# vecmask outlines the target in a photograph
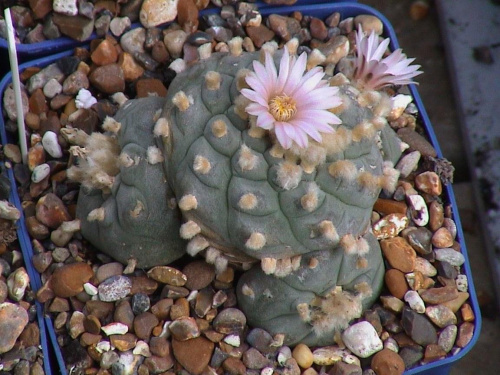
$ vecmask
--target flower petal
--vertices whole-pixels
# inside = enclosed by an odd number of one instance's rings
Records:
[[[280,144],[284,149],[288,149],[290,148],[292,144],[292,140],[289,138],[285,132],[282,122],[276,122],[275,125],[275,132],[277,139]]]
[[[261,93],[248,89],[241,89],[241,94],[245,97],[254,102],[256,102],[263,106],[267,106],[269,104],[268,103],[267,99],[262,96]]]
[[[271,130],[274,126],[275,120],[273,116],[266,111],[257,117],[256,126],[267,130]]]

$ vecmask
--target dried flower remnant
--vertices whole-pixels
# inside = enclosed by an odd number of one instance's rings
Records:
[[[246,81],[251,89],[242,89],[240,93],[252,102],[246,108],[246,112],[257,117],[256,126],[274,132],[279,143],[285,149],[290,149],[294,142],[301,148],[306,148],[309,142],[308,136],[317,142],[323,141],[320,133],[333,133],[332,125],[341,123],[340,119],[328,110],[341,104],[337,87],[330,87],[326,81],[322,80],[324,73],[321,68],[315,67],[304,74],[307,62],[307,56],[304,52],[297,58],[290,55],[286,47],[280,62],[279,73],[277,70],[270,54],[266,52],[265,65],[255,60],[253,64],[254,71],[247,74]]]
[[[363,88],[368,90],[372,89],[377,90],[390,85],[402,85],[415,83],[412,78],[422,73],[419,69],[421,65],[409,65],[416,59],[412,58],[407,58],[401,49],[394,50],[391,54],[384,58],[383,57],[390,42],[389,37],[380,42],[378,37],[373,30],[368,37],[364,32],[360,24],[356,36],[356,44],[357,52],[356,69],[353,77],[357,84]]]

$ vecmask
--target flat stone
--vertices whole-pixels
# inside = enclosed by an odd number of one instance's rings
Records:
[[[132,294],[143,293],[147,295],[153,294],[158,288],[158,282],[150,278],[145,275],[141,275],[137,276],[131,276],[129,277],[132,283],[132,288],[130,292]]]
[[[457,251],[452,248],[439,248],[441,249],[436,249],[434,252],[437,260],[447,262],[453,266],[462,266],[465,261],[464,255]]]
[[[433,146],[421,135],[415,131],[408,127],[398,129],[397,133],[401,140],[409,145],[411,152],[415,150],[420,152],[423,157],[428,156],[437,157],[437,153]]]
[[[113,316],[115,321],[125,324],[131,331],[134,323],[135,316],[132,309],[129,300],[122,300],[117,303],[115,311]]]
[[[416,254],[414,249],[410,245],[407,240],[401,237],[393,237],[395,238],[385,239],[380,241],[381,247],[384,255],[387,260],[392,267],[397,269],[404,273],[411,272],[414,270],[415,266]]]
[[[404,273],[397,269],[393,268],[386,271],[384,279],[385,279],[385,283],[391,294],[395,297],[399,299],[403,299],[404,295],[409,289]]]
[[[113,276],[118,276],[122,274],[124,266],[121,263],[117,262],[109,262],[111,263],[106,263],[98,267],[98,268],[95,274],[95,278],[97,283],[96,285]]]
[[[0,354],[6,353],[14,347],[16,341],[23,331],[29,321],[28,313],[25,309],[16,304],[8,302],[0,303],[0,332],[3,332],[0,336]]]
[[[101,301],[110,302],[117,301],[125,297],[129,294],[132,284],[129,278],[125,276],[120,275],[118,276],[113,276],[109,278],[104,281],[98,286],[99,298]]]
[[[172,334],[176,339],[176,340],[183,341],[189,340],[200,336],[200,330],[197,323],[195,319],[191,317],[181,317],[169,324],[169,329]]]
[[[164,97],[167,95],[167,90],[161,80],[152,78],[141,78],[143,79],[138,79],[136,83],[136,87],[137,97],[141,98],[153,96]]]
[[[384,308],[396,313],[400,313],[405,305],[403,301],[400,299],[393,296],[380,296],[380,299]]]
[[[375,354],[372,359],[371,364],[372,369],[375,371],[377,375],[403,375],[405,368],[405,364],[402,358],[398,354],[393,351],[389,349],[383,349]]]
[[[344,344],[356,355],[362,358],[366,358],[381,350],[383,348],[383,344],[378,335],[374,327],[368,321],[363,321],[350,326],[343,332],[342,337]]]
[[[457,337],[458,329],[456,325],[449,325],[443,329],[439,335],[438,341],[438,345],[447,353],[451,351],[452,350],[455,343],[456,337]]]
[[[402,314],[402,325],[407,335],[411,337],[411,339],[420,345],[425,346],[429,344],[433,344],[437,343],[437,335],[436,330],[430,321],[424,316],[414,311],[409,308],[405,307]]]
[[[94,25],[94,20],[86,17],[80,16],[71,16],[55,13],[54,13],[52,17],[52,21],[57,25],[61,33],[68,36],[73,39],[80,41],[84,41],[90,38],[93,31]]]
[[[425,313],[434,324],[439,327],[442,328],[446,327],[450,325],[455,325],[457,322],[457,318],[451,309],[443,305],[432,305],[425,308]]]
[[[390,199],[378,198],[374,205],[373,209],[383,215],[387,215],[393,213],[406,214],[408,208],[406,203],[401,201],[397,201]]]
[[[149,312],[143,312],[135,317],[133,325],[136,336],[140,339],[145,340],[149,340],[152,332],[153,328],[159,324],[159,320],[153,313]]]
[[[254,348],[250,348],[243,353],[242,360],[244,364],[248,369],[259,370],[265,367],[270,364],[270,361],[261,353],[256,349]]]
[[[96,300],[90,300],[85,303],[85,309],[88,314],[96,316],[98,319],[103,320],[107,319],[109,315],[113,312],[114,307],[113,303]]]
[[[83,291],[83,285],[90,280],[93,275],[92,269],[88,264],[81,262],[76,262],[78,263],[67,264],[60,267],[55,270],[51,277],[50,286],[57,297],[66,298],[74,296]]]
[[[184,286],[186,282],[187,278],[182,272],[172,267],[166,266],[157,266],[152,268],[148,272],[148,276],[157,281],[162,283],[171,285],[176,286]]]
[[[218,332],[226,334],[233,333],[242,333],[246,325],[246,317],[241,310],[234,308],[226,308],[220,312],[214,320],[213,325],[214,329]]]
[[[213,342],[203,337],[199,337],[184,341],[180,341],[174,338],[172,340],[172,345],[173,353],[178,362],[190,373],[196,375],[202,374],[209,364],[215,346]],[[193,357],[198,360],[193,361]]]
[[[167,319],[170,315],[170,311],[171,307],[173,304],[173,299],[169,298],[163,298],[151,307],[151,312],[155,314],[156,315],[158,319],[163,320]]]
[[[458,296],[458,290],[453,286],[447,286],[443,287],[437,288],[432,288],[425,290],[421,291],[420,294],[422,298],[426,303],[435,305],[440,304],[456,299]]]
[[[425,363],[429,363],[445,358],[447,353],[437,344],[431,344],[427,346],[426,347],[424,353],[424,361]]]
[[[109,336],[110,341],[113,346],[118,350],[122,352],[125,352],[130,350],[134,348],[137,342],[137,337],[131,333],[126,333],[122,335],[113,335]]]
[[[204,261],[195,261],[191,262],[183,268],[182,272],[187,278],[186,282],[184,286],[191,290],[199,290],[204,288],[208,286],[214,280],[215,276],[215,270],[213,266],[209,264]]]
[[[464,322],[459,326],[458,333],[456,341],[456,345],[461,348],[465,348],[469,343],[472,339],[474,332],[474,324],[469,322]]]
[[[123,92],[125,88],[125,82],[123,70],[121,68],[118,64],[108,64],[110,65],[101,66],[97,68],[90,74],[89,78],[91,83],[99,90],[106,94],[113,94],[117,92]]]
[[[179,0],[144,0],[139,14],[139,18],[142,25],[147,28],[155,27],[168,22],[172,21],[176,18],[177,14],[177,9]]]

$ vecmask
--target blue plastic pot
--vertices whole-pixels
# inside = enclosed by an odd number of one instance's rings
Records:
[[[460,220],[454,194],[452,189],[449,185],[444,188],[448,199],[452,207],[453,218],[457,226],[457,238],[460,243],[462,253],[465,257],[464,270],[469,282],[470,303],[475,315],[475,329],[473,337],[467,346],[456,355],[424,365],[418,366],[405,372],[405,375],[421,374],[426,375],[448,375],[453,365],[468,353],[478,340],[481,328],[481,316],[474,285]],[[385,16],[368,6],[351,2],[330,3],[326,0],[315,0],[323,4],[292,6],[294,7],[263,7],[261,11],[262,15],[277,14],[285,15],[295,11],[299,11],[304,14],[324,19],[334,12],[339,12],[342,19],[362,14],[370,14],[378,17],[384,23],[385,37],[390,37],[391,43],[389,47],[393,50],[399,48],[395,32],[393,28]],[[443,156],[431,124],[415,85],[410,85],[409,88],[419,112],[419,115],[430,141],[437,152],[439,158]],[[60,374],[66,375],[67,373],[62,354],[58,344],[52,321],[49,317],[45,317],[47,331],[59,369]],[[70,56],[74,52],[70,50],[22,64],[19,71],[22,71],[28,67],[44,67],[65,56]],[[19,235],[25,259],[30,259],[33,254],[30,239],[23,218],[20,221]],[[40,288],[40,279],[29,260],[27,264],[30,275],[35,282],[35,289]],[[19,198],[16,193],[15,182],[10,170],[9,175],[11,179],[13,188],[13,203],[21,209]],[[11,80],[10,72],[0,83],[0,92],[3,93]],[[0,133],[3,144],[7,141],[3,119],[0,116]],[[303,4],[309,1],[303,0]]]
[[[85,45],[91,40],[97,38],[97,36],[94,32],[87,41],[80,42],[65,36],[55,39],[29,44],[17,44],[18,57],[20,62],[24,62],[46,56],[52,55],[59,52],[72,49],[78,46]],[[336,2],[336,0],[298,0],[295,5],[305,5],[314,3],[315,4]],[[6,39],[0,38],[0,57],[8,55],[4,52],[8,50],[8,44]],[[257,1],[256,4],[262,9],[266,8],[271,6],[261,1]],[[201,15],[209,13],[217,12],[218,8],[213,9],[207,9],[200,12]],[[132,25],[133,28],[141,26],[138,22]],[[0,67],[5,69],[7,65]],[[355,2],[358,0],[353,0],[350,2]],[[284,7],[281,8],[283,12]]]

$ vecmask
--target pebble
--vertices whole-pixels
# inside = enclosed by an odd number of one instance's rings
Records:
[[[208,286],[214,280],[215,276],[215,270],[214,266],[209,264],[204,261],[195,261],[191,262],[183,268],[182,273],[186,276],[187,282],[183,285],[187,288],[191,290],[200,290]]]
[[[128,326],[122,323],[118,322],[113,322],[101,327],[102,331],[108,336],[115,335],[123,335],[129,331],[129,330]]]
[[[430,205],[429,206],[429,216],[430,214],[429,226],[432,231],[436,231],[437,230],[443,225],[444,221],[444,209],[442,205],[442,204],[437,201],[432,201]]]
[[[434,324],[440,328],[443,328],[448,326],[457,324],[457,318],[451,309],[443,305],[432,305],[434,306],[429,306],[425,308],[425,313]]]
[[[181,317],[169,324],[169,329],[172,334],[177,340],[182,341],[188,340],[194,338],[199,337],[201,333],[199,327],[194,318],[190,317]]]
[[[189,340],[181,341],[174,338],[172,341],[172,347],[174,356],[177,360],[190,374],[199,375],[205,370],[210,362],[211,357],[214,350],[214,343],[203,337],[198,337]],[[198,359],[193,362],[193,358]]]
[[[373,233],[379,240],[392,238],[396,237],[399,233],[409,225],[409,220],[406,214],[394,213],[383,217],[372,226]]]
[[[439,335],[438,341],[438,345],[447,353],[449,353],[452,349],[455,343],[456,337],[457,337],[458,329],[456,325],[452,324],[453,325],[449,325],[442,330]]]
[[[166,266],[158,266],[150,269],[147,273],[149,277],[159,282],[175,286],[184,286],[188,278],[180,271],[172,267]]]
[[[54,0],[53,3],[53,8],[54,12],[56,12],[67,15],[72,16],[76,16],[78,13],[77,1],[75,0]]]
[[[421,155],[419,151],[413,151],[403,156],[398,162],[395,168],[400,171],[401,177],[405,178],[409,176],[413,171],[417,169],[419,161],[420,161]]]
[[[377,16],[361,14],[354,17],[354,26],[357,31],[359,24],[365,33],[370,33],[374,31],[376,35],[382,35],[383,31],[383,23]]]
[[[314,362],[314,358],[313,354],[311,350],[307,345],[301,343],[297,345],[296,345],[292,352],[293,359],[294,358],[297,362],[297,363],[301,368],[306,369],[312,366]]]
[[[418,344],[424,346],[431,344],[437,343],[437,333],[431,322],[424,316],[414,311],[407,307],[404,307],[402,315],[402,325],[407,335],[414,341]]]
[[[468,290],[468,280],[466,275],[464,274],[459,274],[455,280],[457,288],[459,292],[467,292]]]
[[[131,21],[129,17],[125,16],[123,17],[115,17],[111,20],[109,25],[109,29],[113,35],[117,36],[121,36],[123,33],[131,27]]]
[[[45,179],[50,173],[50,166],[46,163],[42,163],[44,164],[37,165],[33,170],[31,176],[31,181],[35,183],[38,183]]]
[[[109,39],[104,39],[93,51],[90,56],[93,63],[99,66],[112,64],[116,62],[118,58],[118,52],[113,42]]]
[[[459,327],[456,342],[455,344],[460,348],[463,348],[467,346],[472,339],[472,338],[474,334],[474,324],[470,322],[463,322]]]
[[[133,349],[135,346],[137,342],[137,338],[134,334],[130,333],[127,332],[127,333],[115,335],[110,335],[109,338],[111,345],[121,352],[125,352]]]
[[[144,293],[137,293],[132,296],[131,301],[131,305],[134,315],[138,315],[149,310],[150,308],[150,300],[148,296]]]
[[[62,91],[64,94],[73,96],[83,89],[88,89],[90,85],[89,79],[87,75],[84,71],[80,70],[76,70],[76,71],[70,74],[64,81],[62,87]],[[78,108],[84,108],[83,106]]]
[[[431,171],[427,171],[419,174],[415,178],[415,184],[416,188],[423,192],[433,196],[439,196],[442,192],[442,185],[441,180],[435,172]]]
[[[26,289],[29,286],[30,280],[25,268],[24,267],[20,267],[10,274],[7,279],[8,294],[10,298],[14,301],[21,301],[24,297]]]
[[[146,311],[136,316],[133,322],[133,326],[135,334],[139,339],[148,340],[150,338],[153,328],[159,324],[158,318],[152,313]]]
[[[130,331],[131,329],[132,331],[135,316],[133,312],[129,300],[122,300],[117,303],[116,308],[114,311],[113,317],[115,321],[126,325]]]
[[[157,26],[172,21],[176,18],[177,14],[177,8],[179,0],[144,0],[141,7],[139,15],[140,22],[145,28],[149,28]]]
[[[62,92],[62,86],[56,79],[52,78],[43,86],[43,92],[45,96],[46,97],[50,99],[54,98],[54,97]]]
[[[60,226],[64,221],[70,221],[71,218],[63,201],[53,193],[48,193],[39,199],[36,205],[36,219],[41,223],[45,225],[50,228],[56,228]]]
[[[101,301],[110,302],[114,302],[126,297],[129,293],[132,286],[130,279],[128,277],[119,275],[120,276],[113,276],[109,278],[104,281],[98,286],[99,298]]]
[[[436,258],[436,260],[447,262],[453,266],[462,266],[465,261],[463,254],[451,248],[443,248],[441,249],[437,249],[434,251]]]
[[[429,156],[433,157],[437,157],[437,153],[433,146],[421,135],[414,130],[408,127],[398,129],[397,133],[401,140],[409,145],[411,151],[419,151],[422,157]]]
[[[262,369],[270,364],[270,361],[261,353],[257,349],[253,348],[250,348],[243,353],[242,360],[244,364],[248,369],[257,370]]]
[[[371,367],[377,375],[403,375],[405,368],[405,364],[402,358],[396,353],[390,349],[384,348],[373,356],[371,363]]]
[[[425,303],[417,292],[413,290],[410,290],[405,294],[404,299],[407,302],[411,309],[418,313],[423,314],[426,310]]]
[[[79,337],[85,330],[84,324],[85,316],[82,312],[78,311],[74,311],[69,321],[69,333],[71,337],[71,338],[75,339]]]
[[[409,289],[404,273],[397,269],[393,268],[386,271],[385,276],[385,282],[391,294],[395,297],[402,300],[404,296]]]
[[[273,337],[266,331],[260,328],[252,328],[248,333],[246,339],[249,344],[260,352],[265,354],[275,352],[276,348],[272,346],[273,341]]]
[[[410,245],[407,240],[402,237],[395,237],[393,238],[385,239],[380,242],[381,247],[384,255],[387,260],[392,267],[397,269],[404,273],[411,272],[414,270],[415,266],[416,254],[414,249]]]
[[[429,277],[433,277],[437,275],[437,269],[426,259],[422,257],[418,257],[416,258],[415,267],[415,271],[421,272],[423,276]]]
[[[54,158],[59,158],[63,155],[61,146],[59,145],[57,134],[52,131],[46,131],[42,138],[42,144],[45,150],[48,154]]]
[[[13,348],[18,338],[29,322],[28,314],[26,310],[18,305],[8,302],[0,303],[0,332],[3,332],[0,336],[0,354],[6,353]]]
[[[383,348],[383,344],[378,335],[374,327],[368,321],[363,321],[352,325],[343,332],[342,337],[344,344],[356,355],[362,358],[366,358],[381,350]]]
[[[282,38],[285,42],[289,41],[291,38],[299,33],[301,28],[299,21],[295,19],[276,14],[273,14],[268,17],[268,21],[270,29],[277,35]]]
[[[65,298],[72,297],[83,291],[83,285],[90,280],[93,275],[93,271],[89,265],[78,261],[77,263],[67,264],[60,267],[55,270],[51,277],[50,286],[54,293],[58,297]]]
[[[413,230],[408,233],[405,238],[415,251],[421,255],[429,255],[432,251],[432,245],[431,241],[433,234],[430,230],[424,227],[420,227]]]
[[[94,20],[81,16],[71,16],[55,13],[54,12],[52,20],[62,34],[67,36],[78,41],[85,41],[90,38],[94,28]]]
[[[117,92],[123,92],[125,88],[125,81],[123,71],[118,64],[112,64],[98,67],[90,74],[89,79],[91,84],[104,93],[109,95],[113,94]]]
[[[401,300],[404,297],[401,297],[401,299],[395,297],[396,296],[380,296],[380,299],[384,308],[389,310],[395,313],[401,313],[402,310],[405,305],[403,301]]]
[[[246,323],[246,317],[241,310],[234,308],[226,308],[219,313],[213,322],[213,326],[216,331],[222,333],[226,334],[233,333],[242,333],[245,327]]]

